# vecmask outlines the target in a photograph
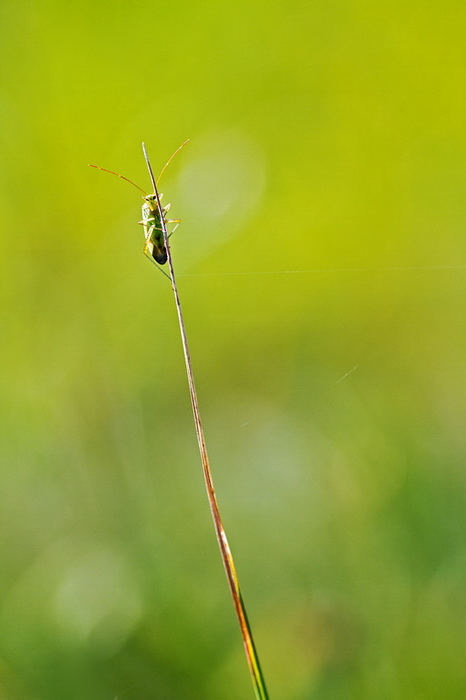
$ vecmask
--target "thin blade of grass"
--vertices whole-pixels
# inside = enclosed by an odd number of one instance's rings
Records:
[[[213,483],[200,415],[187,337],[181,305],[176,282],[166,223],[162,212],[161,220],[173,293],[175,300],[184,355],[195,426],[208,498],[220,551],[243,640],[247,660],[257,700],[268,700],[268,695],[253,638],[241,592],[234,562],[220,515]],[[156,183],[147,153],[142,143],[144,155],[154,190],[159,211],[163,212]]]

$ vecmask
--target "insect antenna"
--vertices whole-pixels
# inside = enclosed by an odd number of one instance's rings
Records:
[[[189,141],[189,139],[188,139],[182,143],[175,151],[164,166],[163,167],[156,181],[156,185],[158,185],[161,178],[165,170],[175,156]]]
[[[89,166],[114,175],[128,182],[138,189],[139,190],[146,196],[146,192],[135,183],[126,177],[120,174],[101,167],[96,165],[88,164]]]

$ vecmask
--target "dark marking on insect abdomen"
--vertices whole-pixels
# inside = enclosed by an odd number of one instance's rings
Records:
[[[166,263],[167,261],[167,254],[165,249],[161,250],[162,249],[156,249],[154,245],[152,256],[157,263],[161,264],[161,265]]]

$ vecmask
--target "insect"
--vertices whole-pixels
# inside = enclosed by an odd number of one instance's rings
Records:
[[[144,249],[144,253],[156,266],[165,264],[167,260],[167,253],[164,235],[164,228],[163,223],[168,224],[175,224],[169,235],[170,237],[179,225],[181,221],[180,219],[170,219],[165,217],[171,208],[171,203],[161,206],[160,201],[164,195],[157,191],[158,184],[165,170],[175,156],[189,140],[188,138],[172,155],[162,169],[155,183],[145,147],[143,143],[143,151],[152,181],[154,188],[154,192],[150,194],[146,194],[146,192],[135,183],[124,176],[120,174],[95,165],[89,166],[114,175],[128,182],[143,193],[142,218],[138,223],[144,227],[144,234],[145,240]],[[166,274],[160,267],[161,273]]]

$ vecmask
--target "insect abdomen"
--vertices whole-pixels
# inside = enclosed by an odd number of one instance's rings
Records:
[[[156,248],[158,247],[154,246],[153,245],[152,256],[157,263],[161,264],[161,265],[166,263],[167,261],[167,255],[165,247],[161,248]]]
[[[160,215],[158,209],[150,206],[147,201],[142,206],[142,214],[143,218],[145,235],[149,251],[154,261],[161,265],[167,263],[167,253],[165,247]]]

